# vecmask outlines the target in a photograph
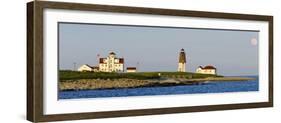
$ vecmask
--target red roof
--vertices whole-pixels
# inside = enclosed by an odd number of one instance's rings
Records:
[[[124,63],[124,58],[119,58],[119,63],[123,63],[122,64]]]
[[[198,66],[202,69],[217,69],[213,66],[209,65],[204,67],[200,66]]]
[[[124,64],[124,58],[119,58],[118,57],[119,61],[120,64]],[[103,64],[104,62],[105,64],[104,59],[107,59],[105,58],[101,58],[99,59],[99,63]]]
[[[108,53],[111,55],[117,55],[113,52]]]
[[[93,67],[87,64],[85,64],[86,66],[91,68]]]
[[[136,67],[127,67],[127,70],[136,70]]]
[[[104,63],[104,58],[100,58],[99,63]]]

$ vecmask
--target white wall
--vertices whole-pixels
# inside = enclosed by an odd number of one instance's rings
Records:
[[[227,111],[219,111],[195,113],[190,113],[166,115],[148,116],[137,117],[115,118],[93,120],[73,121],[68,121],[68,123],[93,123],[91,122],[100,123],[126,123],[161,122],[170,123],[170,122],[205,123],[213,122],[220,123],[242,123],[273,122],[280,122],[281,102],[281,76],[277,75],[281,73],[281,59],[278,52],[281,52],[281,37],[277,34],[281,34],[280,24],[281,20],[281,10],[279,9],[281,4],[276,0],[195,0],[102,0],[79,0],[82,1],[94,1],[99,4],[126,5],[132,6],[155,7],[163,8],[182,9],[207,11],[230,12],[252,14],[263,14],[274,15],[274,41],[275,52],[274,59],[274,68],[275,76],[274,80],[275,86],[275,108],[251,109]],[[0,123],[24,123],[25,122],[26,96],[26,35],[26,7],[25,3],[28,1],[20,0],[6,0],[1,2],[0,13],[1,17],[0,21],[1,37],[0,54],[1,58],[0,63],[2,69],[0,74],[1,78],[1,88]]]

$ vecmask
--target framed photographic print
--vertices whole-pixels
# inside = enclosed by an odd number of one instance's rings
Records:
[[[251,108],[268,107],[273,107],[273,17],[265,15],[254,15],[210,12],[179,10],[103,5],[55,2],[36,1],[27,3],[27,111],[27,120],[36,122],[88,119],[114,117],[192,112]]]

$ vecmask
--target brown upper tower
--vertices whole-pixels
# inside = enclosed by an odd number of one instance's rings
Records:
[[[184,49],[181,49],[179,56],[179,63],[186,63],[186,57]]]

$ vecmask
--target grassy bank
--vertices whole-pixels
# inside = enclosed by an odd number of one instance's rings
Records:
[[[222,76],[214,75],[200,74],[187,72],[145,72],[129,73],[114,73],[96,72],[87,72],[69,71],[59,71],[59,75],[60,81],[69,80],[89,79],[135,79],[139,80],[154,79],[158,79],[162,77],[171,78],[184,78],[188,79],[199,78],[216,77],[220,77]],[[159,73],[160,73],[160,77],[159,74]]]
[[[195,73],[183,72],[148,72],[126,73],[115,73],[93,72],[88,72],[66,71],[60,71],[59,75],[60,75],[59,89],[62,91],[73,90],[79,90],[102,89],[125,88],[151,87],[154,86],[165,86],[186,85],[195,84],[207,82],[212,81],[216,81],[216,82],[220,81],[224,82],[227,81],[231,82],[236,81],[246,81],[252,80],[255,78],[239,77],[225,77],[217,75],[199,74]]]

